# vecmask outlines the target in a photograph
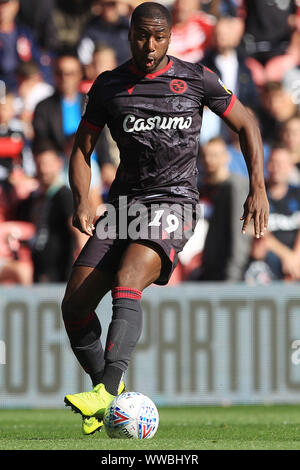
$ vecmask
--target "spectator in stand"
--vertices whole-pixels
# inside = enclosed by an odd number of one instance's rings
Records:
[[[33,138],[33,132],[32,121],[35,108],[39,102],[45,99],[53,94],[54,90],[51,85],[44,81],[37,63],[30,61],[32,62],[25,62],[20,64],[17,71],[18,83],[17,110],[19,116],[24,125],[24,130],[26,138],[31,142]]]
[[[18,192],[22,192],[22,187],[26,193],[27,190],[27,181],[29,183],[33,180],[29,177],[26,181],[26,175],[32,176],[34,168],[31,158],[31,150],[28,155],[29,149],[25,139],[24,126],[21,120],[17,118],[16,104],[16,97],[13,93],[9,92],[1,98],[4,98],[2,103],[0,100],[0,179],[6,179],[8,175],[14,167],[14,176],[18,173],[18,177],[22,174],[24,178],[21,185],[17,185]]]
[[[249,190],[247,178],[236,174],[230,174],[229,167],[229,157],[225,141],[221,138],[214,138],[203,147],[201,162],[203,166],[202,177],[199,184],[200,200],[204,206],[204,216],[208,224],[207,234],[205,239],[201,264],[190,276],[190,280],[211,281],[229,281],[236,282],[241,280],[248,260],[251,246],[251,235],[242,235],[239,225],[241,216],[240,211],[243,201],[247,196]]]
[[[86,25],[90,20],[92,16],[91,11],[92,0],[55,0],[51,13],[51,19],[55,33],[54,46],[53,48],[56,53],[68,49],[72,49],[76,50]]]
[[[87,93],[97,76],[107,70],[113,70],[117,65],[116,55],[113,49],[105,44],[101,43],[96,43],[91,64],[90,63],[87,69],[87,76],[89,79],[81,83],[81,90]],[[102,145],[106,144],[108,149],[104,150],[102,146],[102,151],[110,155],[110,159],[102,163],[98,162],[101,168],[102,194],[105,200],[107,194],[116,174],[116,169],[119,163],[119,152],[116,143],[112,138],[109,130],[106,125],[100,136],[105,133],[105,139],[102,139]],[[98,158],[98,153],[96,152],[97,160]]]
[[[77,58],[69,54],[66,54],[56,59],[54,72],[55,76],[55,90],[54,94],[42,101],[36,106],[33,119],[34,137],[33,145],[34,153],[41,153],[49,145],[54,146],[64,157],[65,166],[66,184],[67,180],[68,155],[65,150],[69,147],[69,142],[73,139],[81,118],[82,111],[84,103],[84,95],[79,92],[79,88],[82,77],[82,72],[81,65]],[[94,177],[91,189],[91,196],[96,208],[101,203],[100,192],[100,180]],[[96,165],[94,175],[98,169]]]
[[[264,86],[261,98],[261,108],[259,118],[262,136],[265,143],[272,145],[278,140],[278,136],[280,132],[280,128],[285,121],[295,115],[299,110],[299,106],[293,99],[292,95],[284,87],[282,83],[276,82],[269,82]]]
[[[14,123],[15,110],[14,107],[15,95],[11,93],[7,93],[3,102],[0,102],[0,180],[6,180],[12,169],[14,161],[20,161],[22,152],[24,145],[24,137],[22,133],[22,129],[20,123]]]
[[[300,114],[296,114],[284,122],[280,130],[280,141],[289,151],[291,155],[293,164],[293,169],[291,173],[289,178],[289,182],[291,185],[300,186]]]
[[[43,52],[50,52],[56,48],[57,35],[55,33],[52,15],[57,0],[19,0],[20,7],[18,14],[18,21],[30,28],[33,33],[35,40]],[[46,56],[41,60],[47,60]]]
[[[205,65],[212,70],[217,73],[225,84],[227,88],[233,92],[245,106],[251,106],[251,108],[258,108],[258,104],[259,98],[257,88],[253,81],[250,71],[246,65],[244,59],[239,53],[237,49],[240,43],[244,28],[243,24],[239,18],[230,16],[226,16],[218,20],[214,29],[212,45],[206,52],[204,57],[201,63]]]
[[[290,69],[300,64],[300,10],[298,0],[244,0],[241,14],[245,19],[245,33],[243,39],[243,47],[246,53],[249,57],[247,64],[252,72],[255,83],[259,86],[263,86],[267,81],[281,81],[285,72]]]
[[[24,137],[18,120],[14,118],[15,114],[14,104],[15,96],[10,93],[6,93],[4,102],[0,104],[0,181],[2,185],[2,193],[0,199],[0,220],[4,221],[14,219],[17,205],[19,200],[27,197],[29,193],[35,186],[35,182],[33,178],[27,176],[23,168],[24,164],[23,157],[24,141]]]
[[[246,65],[244,59],[238,52],[237,48],[240,42],[242,36],[244,25],[238,17],[227,16],[219,19],[216,24],[213,34],[212,46],[207,50],[204,57],[200,62],[218,74],[228,89],[234,93],[244,105],[256,109],[259,107],[259,96],[250,71]],[[220,135],[228,142],[229,136],[229,129],[218,116],[214,115],[207,107],[204,111],[204,119],[215,124],[213,126],[205,127],[204,131],[201,135],[201,142],[204,143],[212,137]],[[215,134],[211,135],[212,131]]]
[[[34,149],[37,151],[44,141],[52,142],[59,151],[63,153],[66,138],[74,134],[80,121],[84,96],[80,94],[78,90],[82,77],[82,72],[80,63],[76,57],[66,53],[56,59],[54,66],[55,84],[55,92],[49,97],[42,101],[36,106],[34,114],[33,123],[34,131],[35,135],[34,140]]]
[[[81,82],[80,91],[87,94],[89,90],[95,79],[103,72],[112,70],[117,67],[117,62],[115,50],[111,47],[104,43],[96,42],[94,50],[92,56],[91,62],[84,66],[85,80]]]
[[[94,0],[93,5],[93,12],[94,16],[86,26],[80,42],[78,52],[81,63],[85,65],[91,62],[96,42],[100,42],[105,43],[110,46],[115,50],[118,64],[122,63],[129,59],[131,55],[128,41],[129,21],[130,14],[138,2],[134,0]]]
[[[40,102],[37,106],[34,113],[33,125],[35,134],[34,141],[34,151],[38,153],[44,148],[45,144],[52,143],[58,151],[65,155],[65,165],[67,168],[68,163],[70,144],[73,140],[76,131],[80,121],[85,98],[83,94],[79,92],[80,85],[82,78],[82,71],[80,62],[75,56],[67,55],[63,55],[55,61],[55,70],[56,84],[55,93],[48,98]],[[101,171],[105,164],[114,164],[109,153],[109,148],[106,135],[102,133],[97,142],[95,151],[91,160],[93,177],[91,187],[91,196],[95,210],[102,203],[101,194],[101,181],[99,173],[99,164]]]
[[[194,63],[198,62],[203,58],[206,48],[210,45],[213,31],[216,21],[214,17],[203,12],[199,0],[175,0],[172,6],[173,23],[171,40],[168,53],[177,57],[180,59]]]
[[[300,280],[300,188],[291,186],[289,182],[290,175],[293,169],[293,163],[290,151],[284,145],[278,145],[273,148],[268,161],[268,173],[267,190],[270,206],[270,213],[269,218],[268,231],[263,239],[255,240],[252,259],[245,276],[246,280],[255,281],[255,268],[257,261],[262,265],[262,261],[265,265],[265,278],[273,280]],[[262,270],[260,270],[260,277],[262,274]]]
[[[20,62],[27,62],[33,60],[38,64],[45,77],[50,80],[50,63],[43,64],[42,57],[38,47],[29,28],[17,22],[16,20],[19,8],[19,0],[0,0],[0,80],[5,82],[7,89],[15,90],[17,86],[16,72]]]
[[[72,228],[71,222],[73,210],[73,206],[71,190],[64,185],[62,178],[63,161],[57,152],[53,148],[39,153],[35,156],[35,160],[37,173],[37,178],[39,185],[38,189],[32,192],[26,200],[20,205],[19,212],[19,218],[24,221],[31,222],[35,227],[35,235],[31,242],[32,252],[32,257],[34,268],[34,282],[66,282],[74,259],[75,243],[75,237],[78,231]]]
[[[35,187],[35,183],[32,179],[27,177],[22,168],[22,153],[24,145],[24,140],[22,132],[15,126],[14,111],[14,106],[15,96],[9,92],[0,104],[0,283],[11,283],[30,284],[32,280],[32,271],[30,251],[20,243],[31,237],[33,232],[33,227],[27,224],[21,224],[16,221],[16,217],[18,205],[21,200],[27,197],[31,190]]]
[[[300,114],[296,114],[285,121],[282,126],[281,133],[281,139],[283,143],[289,150],[291,154],[294,165],[295,165],[300,172]]]

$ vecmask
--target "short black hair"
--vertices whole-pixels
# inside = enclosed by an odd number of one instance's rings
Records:
[[[131,21],[131,25],[135,24],[141,20],[141,18],[161,19],[165,19],[167,22],[170,29],[172,25],[172,17],[170,11],[164,6],[156,2],[144,2],[135,8],[132,14]]]

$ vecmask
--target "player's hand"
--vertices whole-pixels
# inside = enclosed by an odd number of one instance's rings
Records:
[[[264,235],[265,230],[267,229],[269,212],[269,203],[267,197],[266,192],[264,188],[259,188],[249,192],[248,196],[244,204],[244,211],[243,215],[240,220],[243,220],[242,233],[245,234],[247,230],[249,223],[253,218],[254,226],[254,234],[257,239]]]
[[[72,222],[73,226],[75,227],[81,232],[89,236],[93,236],[93,231],[95,228],[93,224],[94,217],[88,203],[83,203],[78,205],[74,212]]]

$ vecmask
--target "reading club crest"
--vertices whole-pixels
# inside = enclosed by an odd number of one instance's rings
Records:
[[[171,81],[170,86],[171,91],[177,94],[181,94],[185,92],[187,88],[187,85],[185,81],[179,79],[175,79]]]

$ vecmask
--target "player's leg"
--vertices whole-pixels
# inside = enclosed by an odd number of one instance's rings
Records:
[[[104,353],[100,339],[101,331],[101,325],[95,310],[97,306],[103,297],[112,287],[113,274],[104,272],[94,268],[85,266],[75,266],[72,271],[66,290],[62,305],[62,313],[65,326],[73,352],[85,371],[90,375],[93,385],[95,385],[101,381],[104,368]]]
[[[140,337],[142,330],[142,315],[141,301],[142,291],[148,286],[158,279],[161,271],[162,262],[161,257],[153,248],[145,244],[137,243],[132,242],[128,247],[123,256],[117,273],[113,282],[112,294],[113,300],[113,311],[112,320],[109,326],[105,350],[105,359],[106,363],[103,376],[102,381],[107,391],[112,395],[116,395],[123,374],[127,370],[132,353]]]
[[[79,362],[87,373],[89,373],[94,387],[101,382],[105,366],[104,353],[100,339],[101,331],[101,326],[98,318],[94,311],[105,294],[111,289],[112,283],[113,275],[94,268],[82,266],[74,266],[62,304],[62,309],[66,330],[69,337],[72,349]],[[93,417],[87,418],[83,417],[82,424],[82,431],[84,435],[90,435],[102,429],[103,421]],[[121,382],[117,393],[122,393],[125,389],[125,383]],[[89,402],[90,391],[79,395],[85,395],[85,399]],[[67,404],[73,404],[65,400]]]
[[[100,339],[101,331],[101,326],[98,318],[94,311],[103,297],[111,288],[112,284],[113,274],[105,273],[95,268],[83,266],[75,266],[70,277],[62,304],[62,311],[67,333],[69,337],[72,349],[79,362],[87,373],[89,373],[94,387],[101,381],[104,370],[104,353]],[[84,435],[90,435],[102,429],[103,421],[92,418],[83,418],[82,423],[82,431]],[[122,383],[118,392],[124,391],[124,384]]]
[[[142,327],[142,312],[140,302],[142,290],[156,280],[160,274],[161,268],[161,259],[159,254],[150,247],[137,243],[132,243],[125,249],[116,275],[113,282],[113,315],[109,330],[106,344],[104,373],[101,382],[92,391],[66,396],[65,402],[85,417],[94,416],[101,420],[107,407],[120,390],[121,379],[128,366],[131,354],[140,336]]]

